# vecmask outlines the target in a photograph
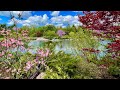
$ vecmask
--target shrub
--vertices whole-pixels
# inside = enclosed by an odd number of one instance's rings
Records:
[[[67,75],[65,72],[63,72],[62,68],[56,66],[56,67],[58,71],[56,72],[51,69],[46,70],[46,76],[45,74],[44,79],[69,79],[68,73]]]
[[[99,43],[99,41],[94,39],[91,33],[91,32],[88,31],[81,28],[79,28],[78,32],[70,37],[73,39],[72,42],[76,48],[77,47],[80,51],[81,50],[84,48],[94,48],[98,47]]]
[[[46,26],[45,27],[45,31],[50,31],[48,30],[52,31],[55,31],[56,33],[57,30],[55,26],[53,25],[48,25]]]
[[[45,78],[60,79],[71,79],[69,78],[74,79],[96,79],[101,78],[100,75],[100,71],[98,67],[98,66],[91,62],[92,63],[89,63],[79,56],[74,57],[70,55],[64,54],[63,52],[59,52],[57,55],[53,54],[49,58],[47,62],[47,65],[50,67],[48,68],[50,69],[46,70],[45,74],[46,72]]]
[[[108,70],[109,74],[118,78],[119,77],[120,79],[120,67],[116,66],[110,66]]]
[[[34,32],[36,33],[35,36],[35,37],[39,37],[43,36],[43,32],[42,34],[40,31],[36,31],[38,32]]]
[[[90,62],[92,63],[88,63],[88,62],[84,60],[80,60],[76,65],[77,69],[76,67],[76,76],[75,74],[74,78],[87,79],[97,79],[101,78],[100,75],[100,71],[98,67],[98,65],[97,67],[94,63]]]
[[[70,32],[69,35],[70,36],[75,36],[75,33],[74,32]]]
[[[57,33],[59,37],[61,37],[66,34],[63,30],[58,30]]]
[[[66,53],[61,52],[60,51],[57,55],[53,53],[52,52],[51,58],[50,56],[47,62],[48,67],[49,65],[49,69],[45,71],[47,72],[45,72],[46,74],[45,78],[50,78],[51,77],[53,79],[57,79],[55,78],[60,79],[65,79],[72,78],[73,73],[74,75],[75,63],[77,62],[76,58],[73,57],[69,55],[64,54]]]
[[[48,30],[47,32],[44,32],[44,36],[47,38],[50,38],[51,39],[57,36],[58,35],[54,32],[56,31],[52,31]]]

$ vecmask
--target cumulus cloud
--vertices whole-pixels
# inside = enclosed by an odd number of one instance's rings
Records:
[[[10,17],[10,13],[16,17],[18,17],[18,14],[22,12],[22,11],[0,11],[0,16],[3,16]],[[23,11],[22,15],[23,18],[27,18],[31,16],[32,15],[31,12],[33,11]]]
[[[74,24],[76,26],[82,25],[83,24],[78,21],[78,16],[74,16],[68,15],[64,16],[60,15],[61,16],[53,17],[51,19],[51,23],[57,25],[61,25],[66,24],[73,25]]]
[[[7,25],[10,26],[8,25],[13,25],[15,20],[15,22],[19,23],[18,24],[22,21],[20,20],[19,20],[15,18],[14,18],[14,22],[13,19],[12,20],[8,20],[8,21]]]
[[[17,24],[22,24],[24,26],[29,26],[33,25],[38,26],[41,24],[45,25],[47,22],[49,18],[45,13],[43,16],[36,16],[38,15],[31,16],[25,20],[19,20],[17,19],[15,20],[19,23]],[[9,20],[8,25],[12,25],[13,23],[14,22],[10,21]]]
[[[62,28],[66,27],[62,22],[61,24],[57,24],[54,26],[58,27],[62,27]]]
[[[59,15],[60,12],[58,11],[54,11],[50,14],[54,17],[51,17],[49,20],[49,16],[48,18],[47,14],[41,15],[37,15],[31,16],[31,13],[28,11],[23,12],[25,13],[22,15],[24,15],[24,18],[25,16],[24,14],[25,14],[26,14],[26,17],[29,16],[28,18],[27,18],[23,20],[14,19],[19,23],[17,24],[19,24],[23,26],[29,26],[33,25],[37,26],[44,25],[52,25],[64,27],[69,24],[69,25],[73,26],[71,25],[80,26],[83,24],[78,21],[78,16],[77,15],[73,16],[72,15],[68,15],[62,16],[64,15]],[[3,11],[0,11],[0,15],[2,14],[3,15],[7,15],[8,14],[7,11],[4,11],[4,13],[1,13]],[[10,19],[7,24],[9,25],[13,25],[13,23]],[[19,13],[16,11],[12,13],[16,14],[14,15],[16,15]]]
[[[61,11],[53,11],[51,14],[51,16],[58,16],[60,12]]]

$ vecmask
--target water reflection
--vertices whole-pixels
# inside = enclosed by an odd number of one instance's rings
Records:
[[[66,53],[66,54],[79,55],[82,53],[79,51],[78,51],[77,47],[73,46],[72,42],[70,40],[66,39],[62,40],[56,39],[57,40],[52,40],[52,43],[57,42],[55,45],[54,50],[55,54],[56,54],[60,51],[62,51]],[[42,41],[32,40],[34,41],[32,41],[28,44],[29,48],[30,49],[21,49],[21,47],[19,47],[18,51],[22,52],[23,53],[30,52],[28,53],[35,54],[36,53],[38,48],[43,48],[46,44],[50,44],[49,43]],[[102,39],[100,42],[100,47],[99,45],[98,50],[102,51],[100,53],[99,52],[97,56],[98,58],[99,60],[101,56],[102,57],[105,56],[107,48],[106,50],[105,45],[106,45],[111,41],[105,40],[103,41]],[[17,49],[18,48],[15,48],[11,51],[15,52]]]

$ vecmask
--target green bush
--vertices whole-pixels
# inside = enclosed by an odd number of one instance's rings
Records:
[[[46,70],[46,76],[45,74],[44,79],[69,79],[68,73],[67,75],[64,71],[63,73],[63,71],[60,67],[56,66],[56,67],[58,71],[56,72],[51,69]]]
[[[47,32],[44,32],[44,37],[51,39],[57,36],[58,35],[54,32],[56,31],[52,31],[48,30]]]
[[[29,29],[29,36],[32,37],[39,37],[43,36],[43,32],[42,28],[39,27],[38,29],[37,27],[35,28],[33,27]]]
[[[84,29],[80,28],[77,30],[79,31],[74,34],[72,33],[73,34],[69,37],[72,38],[72,42],[74,46],[78,48],[78,50],[82,50],[84,48],[97,48],[99,44],[99,41],[94,39],[93,38],[92,33],[91,32],[87,30],[82,30]]]
[[[65,27],[67,28],[63,28],[64,31],[68,33],[72,32],[76,32],[77,29],[73,26],[72,27],[70,26]]]
[[[57,29],[54,25],[46,25],[45,27],[44,25],[45,32],[50,31],[48,30],[52,31],[55,31],[56,33]]]
[[[75,33],[74,32],[70,32],[69,35],[70,36],[75,36]]]
[[[92,63],[89,63],[79,56],[74,57],[70,55],[68,55],[62,52],[59,52],[57,55],[53,54],[51,56],[47,62],[47,64],[49,68],[50,69],[46,70],[45,74],[46,72],[46,74],[44,78],[59,79],[96,79],[100,78],[100,73],[99,69],[95,64],[91,62]]]
[[[101,78],[100,75],[100,71],[98,67],[98,65],[97,67],[94,63],[90,62],[92,63],[88,63],[88,62],[84,60],[80,60],[76,65],[77,69],[76,67],[76,76],[75,74],[74,78],[87,79],[97,79]]]
[[[69,35],[65,35],[61,37],[58,37],[64,39],[69,39],[71,37]]]
[[[108,72],[111,74],[109,75],[118,76],[120,77],[120,67],[116,66],[110,66],[108,70]]]
[[[66,79],[71,78],[74,73],[75,65],[75,64],[77,61],[75,57],[68,55],[64,54],[66,53],[60,52],[57,54],[52,53],[51,58],[50,56],[47,62],[47,64],[49,68],[50,69],[46,70],[45,74],[46,73],[45,79],[46,78],[50,78],[51,77],[53,79],[57,79],[55,78],[60,79],[58,78],[62,79]],[[53,71],[50,71],[51,70]]]

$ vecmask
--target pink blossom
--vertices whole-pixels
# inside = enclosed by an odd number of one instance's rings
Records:
[[[10,32],[6,31],[7,36]]]
[[[12,47],[15,48],[16,46],[16,44],[13,44]]]
[[[12,44],[6,43],[2,43],[1,45],[5,47],[8,47]]]
[[[40,50],[39,49],[37,53],[42,57],[47,57],[49,54],[49,50],[47,48],[46,51]]]
[[[11,38],[10,37],[10,41],[13,43],[17,42],[16,41],[15,39]]]
[[[42,65],[45,65],[45,63],[43,59],[41,62]]]
[[[38,54],[41,56],[43,56],[44,53],[43,50],[38,50]]]
[[[59,30],[58,29],[57,34],[61,37],[66,34],[63,30]]]
[[[34,61],[36,64],[40,64],[40,61],[37,59],[36,59]]]
[[[11,55],[13,54],[8,54],[9,57],[13,56]]]
[[[30,61],[29,60],[26,64],[25,70],[28,71],[34,64]]]
[[[5,71],[8,72],[12,69],[10,68]]]
[[[20,41],[17,41],[17,45],[24,45],[24,43]]]
[[[46,58],[48,56],[50,51],[49,50],[48,48],[46,51],[46,56],[45,54]]]
[[[3,56],[0,52],[0,57],[2,57]]]

